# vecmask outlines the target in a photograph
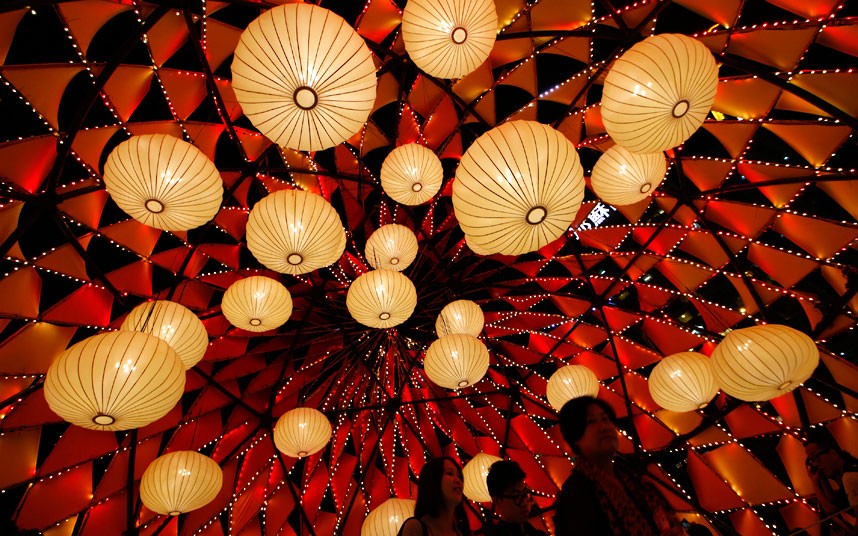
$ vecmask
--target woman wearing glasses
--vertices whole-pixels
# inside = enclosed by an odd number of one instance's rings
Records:
[[[573,399],[565,404],[559,413],[561,433],[575,455],[573,471],[564,484],[556,502],[555,531],[558,536],[586,535],[599,536],[627,535],[636,536],[676,536],[686,534],[667,502],[645,475],[629,468],[627,464],[616,463],[618,436],[613,409],[604,401],[586,396]]]
[[[488,491],[492,499],[493,509],[498,518],[497,522],[484,527],[484,535],[489,536],[548,536],[545,532],[538,530],[529,524],[528,520],[535,504],[530,491],[525,484],[524,480],[526,475],[519,465],[513,461],[498,461],[491,466],[486,479]]]
[[[462,501],[463,495],[463,478],[461,468],[451,457],[440,457],[429,460],[420,471],[414,517],[407,519],[400,529],[398,536],[467,536],[471,534]]]
[[[830,520],[822,525],[829,535],[858,535],[858,524],[856,524],[856,509],[858,509],[858,459],[841,449],[829,431],[823,427],[809,430],[805,448],[807,468],[812,481],[823,517],[833,516]]]

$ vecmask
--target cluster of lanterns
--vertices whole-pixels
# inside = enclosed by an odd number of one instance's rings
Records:
[[[488,350],[483,342],[477,338],[484,326],[484,315],[477,304],[469,300],[458,300],[448,304],[443,308],[436,321],[436,328],[439,338],[430,345],[424,356],[424,370],[427,376],[433,383],[448,389],[460,389],[472,385],[482,379],[488,369],[490,359]]]

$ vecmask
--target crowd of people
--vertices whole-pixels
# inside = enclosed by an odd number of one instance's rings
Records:
[[[619,437],[615,414],[610,405],[599,399],[586,396],[573,399],[564,405],[559,415],[561,433],[574,455],[574,466],[552,507],[555,536],[591,535],[690,536],[712,534],[703,525],[682,523],[657,487],[656,480],[618,455]],[[858,506],[858,460],[843,450],[825,428],[817,428],[809,431],[806,446],[807,466],[814,486],[821,513],[821,533],[833,536],[857,536],[855,511]],[[404,521],[398,536],[471,536],[471,532],[463,503],[464,481],[461,468],[453,458],[439,457],[426,462],[420,474],[414,517]],[[485,482],[492,500],[492,518],[475,534],[487,536],[549,536],[535,527],[528,521],[538,512],[532,493],[525,483],[526,474],[515,461],[496,461],[490,468]]]

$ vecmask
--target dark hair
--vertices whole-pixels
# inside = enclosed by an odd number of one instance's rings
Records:
[[[524,479],[526,475],[517,462],[501,460],[494,463],[491,466],[486,478],[488,491],[491,497],[497,497],[503,494],[511,488],[518,482]]]
[[[444,465],[447,460],[456,467],[460,478],[463,478],[461,468],[455,460],[446,456],[429,459],[420,471],[418,486],[418,491],[414,513],[414,517],[418,519],[425,515],[436,518],[441,512],[443,504],[443,496],[441,488],[441,482],[444,472]],[[470,536],[470,531],[463,502],[459,502],[455,509],[455,517],[459,528],[463,535]]]
[[[616,415],[612,407],[605,401],[589,396],[584,396],[570,399],[564,404],[559,413],[559,419],[561,432],[565,440],[572,450],[577,454],[579,453],[576,443],[583,437],[587,424],[587,413],[591,405],[597,405],[606,413],[612,422],[616,423]]]
[[[823,449],[831,449],[841,453],[842,450],[831,433],[826,427],[818,427],[809,430],[806,435],[807,439],[806,444],[810,444],[812,443],[817,445]]]

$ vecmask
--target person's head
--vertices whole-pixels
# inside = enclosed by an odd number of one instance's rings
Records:
[[[513,461],[498,461],[491,466],[487,476],[487,487],[493,503],[495,512],[501,519],[510,523],[525,523],[529,517],[534,503],[530,491],[525,484],[524,479],[526,475],[519,465]]]
[[[464,510],[462,506],[463,478],[461,469],[454,459],[447,457],[438,457],[430,460],[424,465],[419,475],[418,492],[415,508],[415,517],[426,515],[436,517],[444,510],[448,508],[461,509],[464,515]]]
[[[835,476],[841,472],[846,458],[845,454],[839,446],[830,432],[825,428],[820,427],[812,429],[808,432],[805,446],[806,462],[809,469],[813,472],[819,471],[824,476],[830,478]]]
[[[561,432],[564,438],[574,453],[586,459],[609,457],[616,453],[619,441],[617,429],[615,424],[616,416],[610,405],[603,401],[589,396],[584,396],[570,400],[564,404],[559,414]]]

